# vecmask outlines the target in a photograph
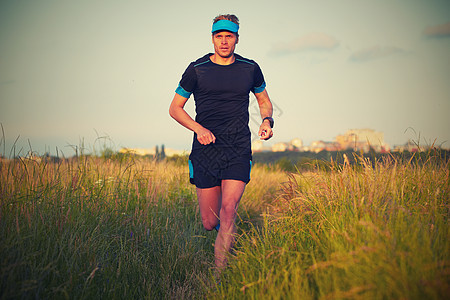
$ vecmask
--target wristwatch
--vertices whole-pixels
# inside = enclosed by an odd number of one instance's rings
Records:
[[[274,121],[272,117],[265,117],[262,121],[263,123],[266,119],[269,120],[270,126],[272,129],[274,125]]]

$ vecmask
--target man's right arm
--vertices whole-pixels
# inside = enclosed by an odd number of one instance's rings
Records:
[[[184,107],[188,99],[188,98],[182,96],[176,93],[172,101],[170,106],[169,111],[170,116],[183,126],[188,129],[195,132],[198,140],[201,144],[206,145],[211,143],[215,143],[215,137],[212,132],[205,128],[201,125],[192,119],[189,115],[184,109]]]
[[[261,139],[266,140],[270,139],[273,135],[273,131],[268,120],[263,120],[267,117],[272,117],[273,111],[273,107],[266,89],[263,90],[263,91],[259,93],[255,93],[255,96],[257,100],[260,110],[261,117],[263,121],[259,129],[259,133],[258,133],[261,138]]]

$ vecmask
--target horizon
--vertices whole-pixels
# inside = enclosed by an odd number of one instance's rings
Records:
[[[62,147],[57,145],[52,148],[47,145],[40,147],[34,147],[32,141],[23,141],[17,138],[15,144],[11,145],[7,145],[4,138],[0,138],[0,156],[8,158],[28,156],[31,153],[40,156],[48,155],[56,157],[60,155],[67,157],[71,157],[76,155],[76,153],[95,154],[107,149],[111,150],[118,153],[125,149],[134,150],[138,149],[146,151],[160,147],[164,147],[166,151],[173,152],[184,152],[189,153],[191,144],[184,148],[174,147],[163,142],[145,147],[135,146],[137,147],[131,147],[124,145],[116,145],[111,137],[105,135],[100,137],[96,131],[97,137],[92,142],[80,137],[78,144],[72,143],[68,143]],[[422,147],[427,148],[433,146],[445,150],[450,150],[448,141],[437,145],[436,140],[427,140],[412,129],[407,130],[411,130],[416,138],[410,138],[403,143],[393,145],[385,142],[385,143],[391,151],[411,143],[413,143]],[[288,144],[296,139],[300,139],[303,143],[303,147],[310,148],[313,143],[320,142],[331,143],[336,142],[335,137],[333,140],[315,139],[305,143],[303,139],[299,137],[294,137],[285,141],[262,141],[258,138],[252,138],[252,148],[255,141],[261,141],[263,144],[263,152],[277,144]],[[353,128],[349,130],[367,129],[377,131],[370,128]],[[262,150],[255,150],[254,151],[259,152]],[[278,151],[269,150],[275,152],[280,152]],[[252,137],[254,136],[252,131]]]

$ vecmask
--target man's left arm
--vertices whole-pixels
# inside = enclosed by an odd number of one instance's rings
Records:
[[[268,117],[272,118],[273,111],[273,107],[266,89],[265,89],[260,93],[255,93],[255,96],[257,100],[259,106],[261,117],[263,121],[261,125],[260,126],[258,135],[260,136],[262,140],[266,140],[270,139],[273,135],[273,131],[272,129],[270,120],[264,118]]]

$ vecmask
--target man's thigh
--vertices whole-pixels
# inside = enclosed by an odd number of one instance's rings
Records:
[[[231,209],[232,209],[236,210],[242,196],[244,192],[246,185],[246,183],[242,181],[238,180],[226,179],[228,180],[222,180],[222,208]]]
[[[217,186],[210,188],[196,188],[197,194],[200,211],[202,218],[208,218],[219,217],[221,202],[221,198],[222,194],[221,190],[221,186]]]

